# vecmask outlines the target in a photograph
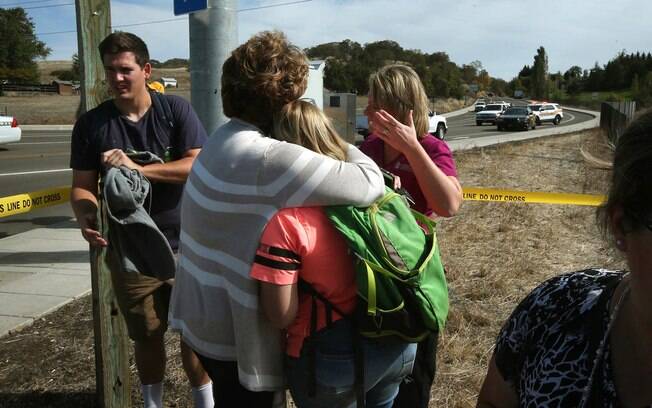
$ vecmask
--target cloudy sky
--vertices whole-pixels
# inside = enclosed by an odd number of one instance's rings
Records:
[[[362,43],[388,39],[396,41],[403,47],[428,52],[445,51],[458,66],[478,59],[492,76],[510,80],[526,64],[531,65],[537,48],[543,45],[548,53],[550,72],[564,71],[574,64],[589,69],[598,61],[601,66],[622,50],[652,52],[652,26],[646,16],[652,15],[652,1],[646,0],[422,0],[310,0],[268,8],[245,10],[262,6],[294,2],[291,0],[240,0],[238,6],[238,36],[240,43],[259,30],[280,29],[298,46],[307,47],[322,43],[349,39]],[[69,59],[77,49],[74,0],[0,0],[0,7],[23,6],[32,18],[39,36],[53,50],[48,59]],[[148,44],[152,58],[163,60],[175,57],[188,58],[188,19],[180,16],[178,21],[138,25],[121,28],[141,36]],[[111,0],[112,24],[116,26],[173,19],[173,0]],[[220,0],[208,0],[209,4]]]

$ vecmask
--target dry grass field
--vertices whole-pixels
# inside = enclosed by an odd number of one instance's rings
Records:
[[[555,275],[594,266],[622,269],[624,263],[601,237],[595,223],[595,208],[568,205],[518,204],[466,202],[457,217],[440,221],[438,232],[450,290],[451,311],[446,330],[441,339],[437,378],[432,394],[431,407],[473,407],[491,354],[494,340],[501,325],[520,299],[538,284]],[[610,159],[609,150],[597,130],[573,135],[549,138],[517,144],[474,150],[456,155],[462,184],[469,187],[490,187],[529,191],[601,194],[605,193],[609,172],[587,164],[580,152],[581,147],[600,158]]]
[[[493,342],[502,323],[521,298],[539,283],[555,275],[592,266],[619,268],[624,264],[601,238],[594,221],[594,208],[568,205],[559,205],[465,202],[460,213],[455,218],[439,220],[438,235],[449,284],[451,310],[447,327],[440,339],[437,380],[432,390],[431,407],[473,407],[492,351]],[[94,407],[94,360],[90,300],[87,296],[37,321],[33,326],[0,339],[0,404],[1,408]],[[591,131],[577,134],[539,139],[517,144],[459,152],[456,156],[461,183],[469,187],[492,187],[528,191],[567,192],[600,194],[604,192],[609,172],[587,164],[580,152],[582,148],[601,158],[609,159],[609,152],[598,133]],[[176,335],[168,334],[170,358],[165,395],[166,407],[191,407],[189,391],[180,366]],[[134,387],[133,402],[140,402],[140,392]],[[135,370],[132,365],[132,382],[136,381]]]

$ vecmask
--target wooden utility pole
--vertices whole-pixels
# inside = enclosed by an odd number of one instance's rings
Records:
[[[98,50],[99,43],[111,32],[110,9],[110,0],[75,0],[76,10],[78,46],[78,55],[82,70],[81,95],[81,113],[90,110],[105,100],[107,96],[106,87],[104,83],[104,74],[103,65]]]
[[[96,389],[99,406],[103,408],[125,408],[131,406],[130,385],[130,373],[128,359],[129,344],[123,317],[119,311],[112,284],[110,271],[105,259],[106,249],[92,247],[90,252],[96,374]],[[81,99],[80,114],[95,107],[107,98],[103,65],[97,46],[110,32],[110,0],[75,0],[76,6],[78,41],[78,56],[82,68]],[[108,234],[106,214],[100,200],[100,207],[98,213],[98,229],[105,238]]]

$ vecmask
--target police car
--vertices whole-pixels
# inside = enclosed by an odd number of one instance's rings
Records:
[[[550,122],[557,126],[563,119],[563,110],[559,104],[555,103],[539,102],[538,102],[527,105],[532,110],[536,117],[536,124],[539,125],[545,122]]]

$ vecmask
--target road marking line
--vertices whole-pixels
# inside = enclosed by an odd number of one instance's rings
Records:
[[[0,174],[0,177],[5,176],[13,176],[26,175],[37,174],[52,173],[70,171],[73,169],[67,168],[67,169],[63,169],[43,170],[39,171],[23,172],[8,173]]]

